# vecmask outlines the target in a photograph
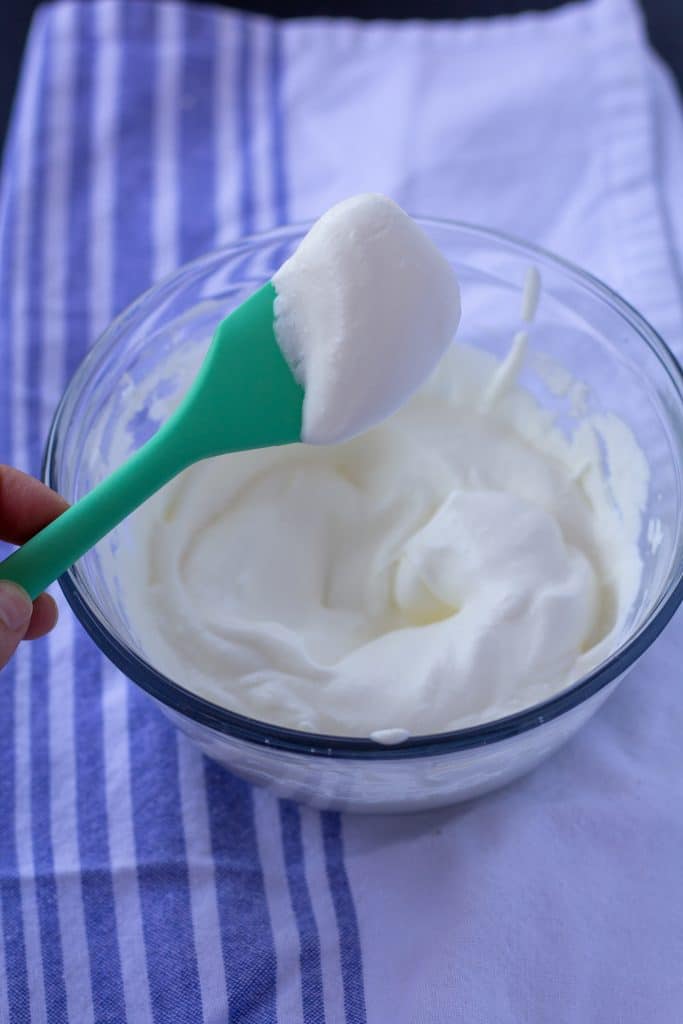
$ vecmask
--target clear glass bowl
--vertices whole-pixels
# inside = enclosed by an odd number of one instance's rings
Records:
[[[577,408],[615,413],[629,424],[649,461],[651,477],[641,539],[643,573],[640,591],[617,650],[586,677],[544,703],[478,727],[410,739],[396,747],[382,747],[372,741],[295,732],[247,718],[204,700],[154,669],[136,643],[110,569],[129,526],[125,523],[62,578],[63,591],[79,620],[105,654],[134,682],[146,690],[169,716],[206,754],[254,782],[267,785],[280,795],[327,808],[389,812],[424,809],[466,799],[502,785],[529,770],[564,742],[593,714],[664,627],[683,598],[683,378],[680,367],[657,333],[623,300],[591,276],[538,249],[478,227],[430,220],[421,225],[454,266],[462,285],[464,312],[461,339],[502,357],[519,325],[521,288],[529,265],[540,268],[544,289],[521,383],[554,413],[560,428],[570,434],[577,426]],[[123,455],[115,441],[121,421],[130,415],[130,398],[148,382],[160,364],[179,360],[197,364],[218,321],[267,279],[296,246],[307,229],[290,226],[204,256],[148,291],[110,326],[76,372],[55,415],[45,454],[45,480],[72,502],[78,499],[114,468]],[[183,375],[169,373],[132,423],[136,445],[155,431],[154,398],[184,386]],[[581,394],[564,384],[560,366],[581,382]]]

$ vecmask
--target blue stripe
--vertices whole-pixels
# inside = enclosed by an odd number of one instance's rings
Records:
[[[211,248],[216,232],[215,203],[211,201],[215,193],[216,173],[214,158],[215,147],[210,144],[215,128],[215,83],[217,56],[217,35],[214,17],[207,17],[205,12],[184,8],[183,15],[184,58],[181,81],[181,94],[192,101],[182,105],[179,130],[180,177],[179,204],[180,262],[186,262]]]
[[[269,72],[270,102],[272,125],[272,133],[271,138],[272,146],[271,165],[273,169],[273,184],[275,223],[279,225],[286,224],[288,219],[287,200],[287,189],[284,138],[284,111],[281,92],[282,66],[282,47],[281,24],[277,21],[273,21],[271,28]]]
[[[74,79],[71,107],[72,126],[70,180],[68,184],[68,229],[65,276],[66,310],[68,326],[64,357],[65,361],[65,383],[70,379],[86,352],[90,341],[89,286],[88,250],[97,241],[91,238],[88,203],[91,185],[90,150],[90,136],[93,113],[93,51],[95,44],[92,5],[77,5],[72,20],[75,29],[76,59],[73,71]]]
[[[45,142],[47,126],[48,85],[53,73],[51,28],[53,22],[49,19],[46,23],[47,31],[41,35],[40,46],[35,48],[38,52],[39,77],[37,89],[37,110],[33,125],[33,137],[31,141],[32,166],[30,180],[21,184],[30,191],[32,210],[29,225],[28,253],[27,266],[19,268],[19,273],[25,275],[26,308],[18,312],[26,322],[27,351],[25,357],[26,375],[24,381],[25,408],[27,431],[26,441],[28,465],[20,467],[35,475],[39,475],[42,453],[41,418],[43,403],[41,383],[44,354],[43,328],[45,320],[41,315],[42,310],[45,262],[44,240],[45,236],[45,182],[50,170]]]
[[[87,741],[76,742],[77,827],[81,874],[81,887],[90,964],[90,978],[96,1024],[121,1024],[126,1018],[120,952],[116,926],[115,907],[108,835],[108,822],[103,744],[101,656],[87,636],[79,628],[74,641],[75,675],[75,719],[76,737],[87,737]]]
[[[13,389],[14,351],[13,322],[17,314],[13,293],[13,285],[16,271],[15,258],[18,201],[21,184],[17,179],[19,117],[25,118],[27,98],[27,64],[24,63],[4,148],[0,197],[1,211],[0,230],[2,234],[0,241],[0,354],[3,369],[0,375],[0,462],[11,464],[14,457],[13,407],[14,393]],[[44,17],[42,10],[35,17],[31,27],[30,42],[32,46],[37,40]]]
[[[325,1024],[319,935],[304,869],[304,852],[302,840],[300,813],[296,805],[288,801],[280,801],[280,814],[283,848],[290,898],[296,921],[300,943],[300,964],[302,987],[304,1024]]]
[[[239,22],[239,42],[237,68],[237,83],[236,92],[238,111],[239,148],[241,161],[241,179],[240,228],[243,235],[249,235],[254,230],[254,213],[252,131],[250,111],[250,74],[252,58],[249,28],[249,19],[245,16],[241,16]]]
[[[118,1024],[125,1020],[125,1002],[117,928],[109,843],[102,703],[102,657],[84,632],[76,628],[73,641],[74,691],[74,732],[79,741],[75,744],[77,833],[81,872],[81,888],[90,966],[90,978],[95,1019],[100,1024]],[[94,114],[93,94],[94,88],[95,13],[93,5],[78,7],[75,17],[76,39],[71,149],[71,175],[68,198],[69,214],[66,259],[66,291],[69,313],[65,368],[67,378],[86,352],[92,331],[88,299],[91,293],[89,251],[98,241],[90,237],[89,201],[92,187],[91,138]]]
[[[188,869],[179,795],[177,733],[145,695],[132,691],[129,707],[130,763],[137,867],[151,1002],[154,1018],[160,1024],[170,1024],[175,1021],[201,1021],[203,1017],[190,905]]]
[[[15,778],[14,687],[17,681],[13,661],[0,673],[0,683],[4,696],[0,703],[0,733],[3,737],[2,750],[0,758],[0,812],[2,816],[3,826],[0,830],[0,902],[5,953],[5,980],[11,1020],[18,1020],[28,1012],[29,998],[27,967],[22,914],[22,904],[15,836]]]
[[[213,762],[206,760],[205,773],[220,922],[222,946],[229,1000],[229,1024],[276,1024],[276,958],[271,924],[266,903],[264,882],[257,844],[251,787]]]
[[[333,901],[340,942],[340,951],[344,998],[346,1024],[366,1024],[366,1014],[363,973],[359,934],[356,911],[345,865],[341,818],[337,812],[323,812],[320,817],[325,854],[327,876]]]
[[[45,996],[49,1013],[57,1019],[66,1018],[67,1010],[62,947],[54,866],[51,814],[52,789],[49,726],[50,663],[47,642],[41,639],[30,644],[31,831]],[[27,445],[30,472],[37,473],[40,467],[42,443],[40,431],[42,407],[41,381],[45,339],[42,330],[47,319],[40,315],[45,276],[45,194],[44,183],[50,172],[47,149],[42,143],[46,136],[47,121],[46,113],[53,47],[48,23],[48,35],[42,39],[38,104],[33,148],[34,164],[30,184],[34,212],[29,226],[27,280],[29,299],[28,308],[19,312],[28,318],[25,389],[28,427]]]
[[[3,826],[0,830],[0,898],[5,958],[5,980],[11,1020],[20,1020],[22,1014],[28,1013],[29,995],[26,952],[23,926],[22,903],[15,835],[15,818],[16,814],[15,793],[16,776],[15,769],[15,745],[14,690],[16,679],[14,661],[10,662],[0,673],[0,683],[4,697],[0,704],[0,734],[3,738],[2,749],[0,753],[0,812],[2,816]],[[11,434],[3,435],[3,440],[11,441]],[[4,243],[2,249],[4,257],[6,250]]]
[[[115,161],[116,193],[115,197],[113,253],[115,261],[112,298],[114,314],[118,314],[151,284],[152,276],[152,240],[150,228],[150,203],[153,187],[153,163],[151,145],[154,96],[154,63],[149,57],[152,47],[145,45],[155,37],[155,5],[146,3],[123,3],[119,5],[121,29],[120,35],[122,73],[119,100],[120,112],[117,137],[112,147],[112,157]]]
[[[0,673],[0,684],[4,697],[0,702],[0,733],[3,737],[2,750],[0,757],[0,812],[2,816],[3,826],[0,830],[0,900],[5,958],[5,981],[11,1021],[21,1020],[23,1015],[28,1015],[29,995],[26,953],[23,927],[22,904],[15,836],[15,753],[14,688],[17,680],[12,660]]]
[[[132,689],[129,697],[128,716],[131,791],[138,877],[152,1012],[158,1024],[170,1024],[175,1021],[201,1021],[203,1017],[191,913],[188,872],[179,787],[177,733],[145,695]],[[144,67],[128,67],[124,48],[124,88],[120,100],[122,118],[117,175],[117,219],[120,233],[116,240],[115,294],[117,305],[122,305],[151,283],[153,243],[151,232],[154,154],[153,147],[153,121],[156,102],[156,64],[163,49],[158,45],[158,12],[153,5],[123,5],[125,38],[155,38],[154,58],[146,61]],[[126,131],[126,118],[130,117],[130,131]]]
[[[62,947],[58,911],[56,882],[54,874],[53,847],[51,823],[51,801],[52,785],[50,768],[49,721],[49,660],[47,644],[43,641],[33,641],[30,646],[31,680],[31,819],[36,898],[40,930],[42,964],[48,1013],[56,1020],[67,1019],[67,1010]]]

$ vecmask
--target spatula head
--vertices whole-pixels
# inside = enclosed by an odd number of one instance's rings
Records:
[[[224,453],[296,442],[300,440],[304,391],[294,377],[277,343],[274,328],[274,312],[275,288],[268,282],[219,324],[208,352],[198,374],[173,418],[177,443],[188,444],[188,461]]]

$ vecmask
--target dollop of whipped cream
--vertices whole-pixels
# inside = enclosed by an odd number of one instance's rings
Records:
[[[530,394],[515,384],[513,371],[523,359],[524,339],[517,338],[509,357],[501,365],[483,351],[455,344],[422,390],[393,417],[360,437],[330,448],[302,445],[223,456],[191,467],[135,514],[130,535],[115,564],[122,598],[139,645],[151,663],[186,688],[244,715],[293,728],[335,735],[373,736],[382,744],[493,720],[550,697],[592,668],[614,650],[640,582],[638,531],[648,472],[644,457],[623,422],[608,416],[587,417],[568,441]],[[618,466],[616,491],[605,467]]]
[[[418,225],[391,200],[379,194],[362,194],[336,204],[317,221],[294,253],[274,276],[276,337],[291,369],[304,388],[302,440],[311,444],[329,444],[348,439],[391,415],[415,392],[434,369],[451,342],[461,317],[458,281],[448,262]]]

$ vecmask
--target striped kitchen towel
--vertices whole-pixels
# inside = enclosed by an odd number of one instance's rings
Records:
[[[408,818],[345,818],[279,801],[202,758],[102,656],[63,606],[59,629],[46,640],[24,645],[0,678],[0,1021],[86,1024],[219,1024],[454,1024],[675,1023],[683,1003],[683,888],[683,690],[680,685],[680,615],[591,725],[545,767],[503,792],[465,806]],[[152,281],[204,250],[274,224],[313,217],[347,193],[386,191],[414,213],[462,217],[521,234],[590,267],[635,302],[683,355],[680,273],[681,211],[672,200],[683,163],[683,132],[673,86],[648,50],[639,14],[632,0],[591,0],[549,13],[454,24],[306,20],[287,22],[171,2],[98,0],[47,4],[34,20],[4,164],[0,212],[0,459],[37,473],[49,419],[70,374],[109,319]]]

